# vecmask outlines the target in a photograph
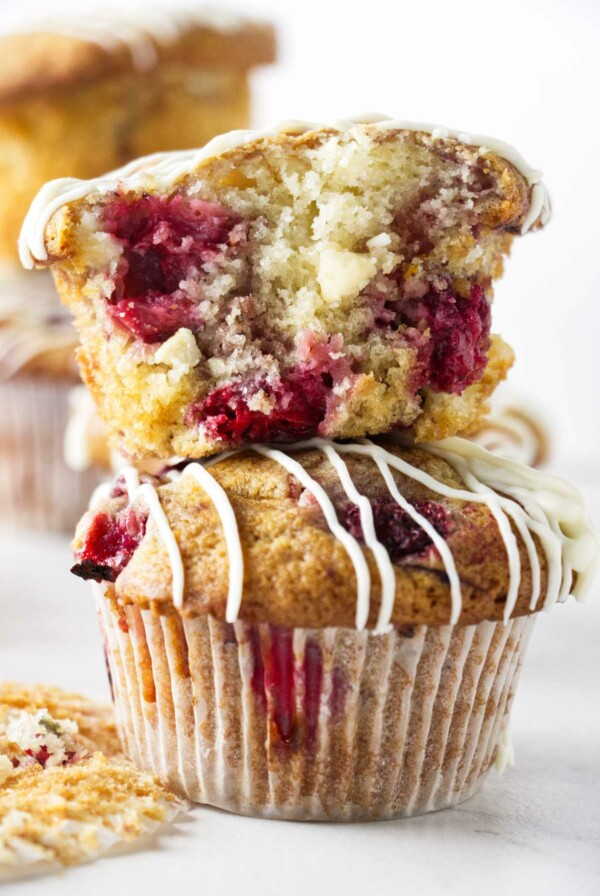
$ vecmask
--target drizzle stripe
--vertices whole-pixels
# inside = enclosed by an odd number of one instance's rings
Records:
[[[345,463],[332,445],[324,443],[318,446],[325,454],[337,473],[347,496],[359,509],[362,530],[366,546],[371,549],[377,564],[381,582],[381,603],[375,631],[380,634],[389,630],[395,600],[396,580],[394,569],[388,552],[384,545],[379,541],[376,534],[372,507],[368,498],[358,492]]]
[[[225,491],[217,481],[199,463],[192,463],[184,469],[183,476],[191,475],[210,497],[220,517],[228,552],[229,572],[229,583],[226,610],[226,621],[232,623],[237,620],[241,604],[243,592],[244,570],[243,555],[237,522],[233,508]]]
[[[179,609],[183,606],[184,590],[184,573],[183,564],[178,544],[160,502],[159,496],[153,486],[149,483],[144,483],[138,487],[134,497],[142,497],[146,504],[159,532],[169,556],[172,574],[172,586],[173,606]]]
[[[263,446],[253,445],[252,450],[277,462],[296,477],[307,490],[311,492],[319,504],[331,531],[343,545],[349,556],[354,566],[357,582],[356,629],[361,632],[367,624],[369,612],[371,583],[369,568],[361,547],[357,540],[340,525],[333,504],[320,484],[315,481],[299,463],[281,451]]]

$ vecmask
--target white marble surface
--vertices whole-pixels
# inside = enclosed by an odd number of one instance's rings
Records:
[[[105,860],[52,876],[5,885],[4,891],[19,896],[69,896],[73,894],[124,896],[135,893],[162,894],[175,885],[189,884],[207,896],[234,893],[265,896],[319,896],[341,891],[352,896],[372,891],[382,896],[411,891],[420,894],[522,894],[596,896],[600,893],[600,599],[580,608],[573,603],[542,615],[537,624],[514,707],[512,730],[517,764],[500,778],[492,773],[482,792],[462,807],[419,818],[368,825],[306,825],[240,818],[200,807],[172,835],[162,837],[158,848]],[[0,537],[0,567],[2,574],[0,629],[0,679],[51,682],[102,698],[108,697],[102,659],[88,587],[68,573],[69,555],[66,540],[48,536],[6,536]]]

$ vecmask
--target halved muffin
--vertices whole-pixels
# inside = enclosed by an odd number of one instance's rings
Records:
[[[268,132],[227,134],[196,153],[171,154],[142,160],[96,181],[49,183],[35,199],[21,235],[22,262],[52,265],[61,297],[73,312],[82,342],[79,360],[84,378],[115,441],[131,456],[202,456],[245,443],[294,440],[314,436],[345,438],[405,429],[420,441],[464,431],[485,412],[485,401],[512,362],[512,352],[499,337],[490,336],[492,283],[500,274],[514,234],[545,222],[548,208],[539,179],[511,149],[480,138],[386,120],[340,122],[333,126],[285,125]]]
[[[95,587],[114,689],[119,727],[127,754],[191,799],[239,812],[280,818],[345,820],[409,815],[455,804],[476,791],[494,760],[502,761],[508,715],[524,650],[537,611],[571,594],[582,597],[597,565],[598,548],[578,492],[560,480],[494,456],[465,440],[453,439],[419,448],[366,442],[337,444],[320,440],[281,451],[261,446],[204,464],[186,462],[154,479],[126,470],[81,522],[74,541],[75,573],[104,584]]]

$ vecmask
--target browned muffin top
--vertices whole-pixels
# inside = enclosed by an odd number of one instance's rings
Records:
[[[266,23],[229,16],[220,17],[200,11],[177,17],[176,10],[152,17],[148,12],[145,18],[133,18],[126,13],[89,20],[70,17],[55,25],[46,25],[30,32],[9,34],[0,38],[0,104],[8,103],[51,90],[66,88],[130,70],[148,71],[162,63],[175,62],[180,65],[244,69],[273,62],[275,58],[275,35],[273,27]]]
[[[388,444],[384,456],[387,482],[373,457],[344,452],[345,446],[322,442],[316,450],[289,449],[271,456],[260,455],[262,448],[218,460],[197,480],[191,473],[201,465],[190,464],[175,482],[166,476],[147,481],[130,499],[124,477],[118,478],[107,500],[84,517],[75,536],[76,574],[112,583],[109,590],[119,604],[135,604],[163,615],[177,611],[186,616],[209,613],[216,617],[303,627],[352,626],[358,623],[382,630],[387,625],[469,623],[506,616],[508,598],[510,614],[523,615],[574,590],[575,576],[593,567],[596,546],[582,508],[570,540],[580,545],[591,539],[587,561],[578,565],[567,562],[567,540],[559,547],[560,569],[546,559],[553,515],[576,518],[572,508],[582,506],[574,489],[560,495],[561,482],[544,476],[544,490],[557,483],[556,507],[548,513],[548,527],[530,521],[520,505],[492,493],[469,494],[453,466],[435,453],[437,446],[403,447]],[[532,507],[542,474],[493,457],[465,440],[454,439],[438,445],[453,464],[464,463],[467,477],[480,465],[480,485],[493,481],[480,464],[491,464],[505,491],[518,486]],[[383,625],[380,615],[386,559],[391,562],[395,584],[388,616]],[[340,474],[341,466],[324,452],[328,445],[343,462],[356,491],[362,496],[363,514]],[[243,581],[239,611],[232,596],[232,582],[239,572]],[[365,601],[360,597],[361,588],[361,557],[371,579]],[[367,501],[378,544],[368,549]],[[452,593],[453,565],[459,582],[459,606]],[[235,560],[235,537],[239,534],[243,572]],[[327,503],[337,518],[338,530],[333,533]],[[359,553],[358,561],[347,546],[350,539]],[[561,501],[569,501],[569,509],[556,510]],[[398,459],[407,472],[393,469]],[[301,468],[285,469],[290,460]],[[522,483],[531,478],[529,493]],[[456,453],[446,451],[450,442]]]

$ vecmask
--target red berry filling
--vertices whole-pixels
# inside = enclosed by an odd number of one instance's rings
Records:
[[[303,706],[307,747],[312,750],[316,744],[323,678],[323,658],[321,648],[317,642],[307,641],[305,647],[304,660],[302,672],[304,683],[304,695]]]
[[[292,630],[271,625],[271,640],[270,649],[265,652],[264,661],[264,681],[270,711],[281,741],[288,745],[292,744],[296,728],[295,711],[295,692],[294,659],[292,635]]]
[[[181,327],[192,328],[198,327],[200,323],[198,311],[195,305],[189,301],[169,295],[149,295],[145,300],[123,299],[108,305],[108,314],[136,337],[147,343],[163,342],[178,331]]]
[[[422,385],[440,391],[461,394],[466,387],[480,380],[487,363],[487,352],[490,346],[491,311],[481,286],[473,285],[468,298],[456,295],[450,287],[438,291],[432,285],[424,296],[401,301],[397,306],[398,322],[421,331],[429,329],[430,339],[419,348],[420,359],[423,366]]]
[[[259,630],[257,626],[251,626],[249,636],[249,645],[252,662],[251,685],[259,706],[262,711],[266,711],[267,707],[267,699],[265,689],[265,668],[262,654]]]
[[[379,540],[386,548],[393,562],[399,562],[404,556],[421,553],[431,546],[432,541],[422,527],[401,507],[394,501],[383,498],[371,502],[376,533]],[[413,503],[415,510],[428,520],[437,532],[444,537],[448,534],[449,524],[448,515],[444,507],[434,502],[422,501]],[[364,541],[359,508],[354,504],[348,504],[337,514],[340,522],[357,540]]]
[[[293,646],[293,630],[273,625],[268,628],[268,639],[261,640],[260,629],[253,625],[250,631],[249,644],[252,660],[251,686],[261,710],[268,712],[272,725],[272,736],[276,736],[275,745],[296,748],[303,741],[307,749],[313,749],[316,744],[323,684],[323,659],[321,647],[318,643],[309,640],[305,643],[303,665],[297,666]],[[299,690],[302,694],[302,713],[298,713],[295,699]]]
[[[76,563],[71,570],[74,574],[86,579],[114,582],[119,574],[129,562],[145,533],[147,517],[132,507],[127,507],[114,515],[104,512],[99,512],[93,517],[85,535],[84,543],[76,554]]]
[[[193,406],[188,415],[189,420],[202,425],[207,438],[217,441],[221,440],[236,443],[302,440],[315,435],[326,414],[326,400],[329,387],[320,376],[311,373],[292,372],[287,378],[273,385],[261,380],[234,383],[213,390],[201,404]],[[268,412],[251,408],[252,400],[260,390],[272,405]]]
[[[201,280],[203,266],[225,256],[231,257],[237,254],[246,241],[246,223],[221,205],[179,196],[168,199],[144,195],[130,202],[122,195],[104,209],[104,230],[118,239],[123,246],[123,253],[115,279],[114,291],[108,304],[108,314],[142,341],[150,343],[165,341],[181,327],[200,327],[201,322],[197,307],[180,287],[186,279]]]
[[[46,745],[42,745],[36,752],[30,749],[24,750],[25,754],[34,759],[44,768],[45,768],[47,762],[51,755]]]
[[[318,435],[326,418],[334,409],[337,401],[333,388],[343,382],[350,384],[353,378],[351,363],[339,335],[326,340],[309,331],[301,334],[296,347],[302,362],[274,381],[260,378],[234,382],[214,389],[201,403],[191,406],[187,415],[187,422],[202,426],[208,439],[237,443],[278,441],[287,442],[309,438]]]

